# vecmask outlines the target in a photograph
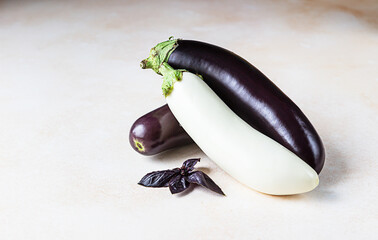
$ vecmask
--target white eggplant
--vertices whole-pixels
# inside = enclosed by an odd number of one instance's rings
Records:
[[[234,113],[206,84],[201,78],[194,74],[172,69],[168,64],[164,64],[159,68],[164,77],[163,90],[166,96],[166,100],[173,114],[185,130],[208,157],[226,172],[240,182],[253,189],[263,193],[274,195],[287,195],[303,193],[313,190],[319,183],[318,175],[312,168],[293,153],[275,141],[259,132],[250,126]]]

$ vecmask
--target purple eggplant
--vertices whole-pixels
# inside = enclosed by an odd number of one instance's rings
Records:
[[[278,87],[256,68],[248,62],[239,56],[225,49],[199,41],[171,39],[163,42],[152,48],[149,57],[141,62],[141,68],[152,68],[155,72],[159,73],[159,67],[163,62],[167,62],[171,66],[176,69],[185,69],[193,73],[201,75],[207,84],[237,115],[254,128],[278,142],[294,153],[308,164],[319,174],[324,164],[325,158],[325,152],[323,144],[318,134],[310,122],[304,114],[289,97],[286,96]]]
[[[193,143],[193,141],[190,137],[180,125],[169,109],[168,105],[165,105],[148,113],[136,120],[130,129],[129,140],[132,147],[138,152],[144,155],[152,155],[157,154],[169,149]]]

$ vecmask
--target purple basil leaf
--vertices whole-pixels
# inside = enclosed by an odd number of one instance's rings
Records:
[[[172,194],[180,193],[181,192],[188,188],[190,184],[182,175],[176,175],[170,180],[169,184],[169,188]]]
[[[184,162],[182,166],[183,167],[184,167],[186,172],[188,172],[194,169],[194,167],[200,160],[200,158],[197,158],[193,159],[189,159]]]
[[[171,178],[178,174],[179,174],[179,168],[176,168],[178,169],[159,171],[155,171],[147,174],[140,180],[138,184],[148,187],[167,187]]]
[[[200,171],[195,171],[191,173],[186,177],[188,182],[198,184],[211,190],[215,192],[220,194],[225,195],[218,185],[207,175],[204,173]]]

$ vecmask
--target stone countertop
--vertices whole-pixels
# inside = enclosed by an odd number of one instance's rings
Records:
[[[0,1],[0,239],[261,239],[373,239],[378,233],[377,147],[378,139],[378,8],[375,0],[353,1],[237,1]],[[256,192],[240,184],[220,169],[196,146],[192,145],[152,157],[139,156],[128,144],[128,135],[131,124],[141,115],[164,104],[164,98],[160,92],[161,78],[150,70],[141,70],[138,63],[147,56],[150,48],[171,36],[187,39],[196,39],[222,46],[235,52],[254,64],[283,90],[305,113],[322,137],[326,150],[326,164],[320,175],[320,185],[312,192],[296,196],[274,197]],[[222,197],[201,188],[173,197],[167,189],[148,189],[135,184],[148,171],[178,167],[188,157],[202,157],[198,165],[217,182],[228,196]]]

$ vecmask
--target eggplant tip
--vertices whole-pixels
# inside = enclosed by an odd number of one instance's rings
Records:
[[[145,148],[142,142],[141,142],[134,138],[133,140],[135,148],[140,152],[145,152]]]

